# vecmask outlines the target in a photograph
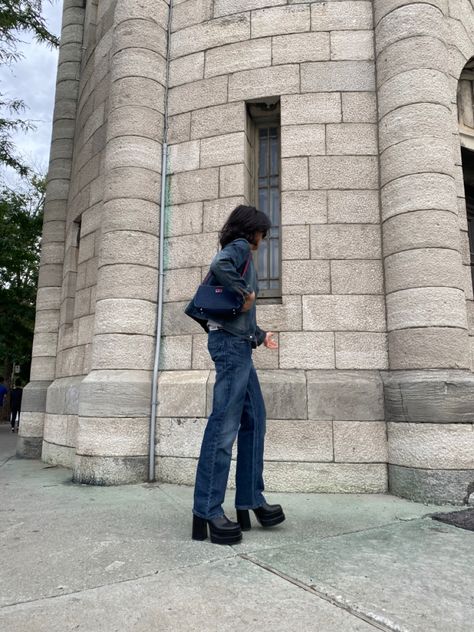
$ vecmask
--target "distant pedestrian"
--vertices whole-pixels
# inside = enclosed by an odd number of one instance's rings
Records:
[[[256,251],[271,227],[267,215],[251,206],[238,206],[230,215],[220,233],[221,249],[210,265],[209,286],[216,286],[215,293],[220,294],[227,290],[233,296],[240,297],[240,310],[235,315],[225,316],[208,303],[200,307],[201,299],[196,296],[186,308],[186,313],[200,323],[208,333],[208,349],[216,368],[216,376],[213,398],[213,407],[204,435],[196,476],[193,513],[193,540],[206,540],[209,529],[211,542],[221,544],[235,544],[242,539],[241,531],[250,529],[249,509],[253,511],[263,527],[275,526],[286,518],[280,505],[268,505],[264,496],[263,467],[264,440],[266,420],[265,406],[256,371],[252,361],[252,350],[262,343],[269,349],[276,349],[278,345],[271,332],[265,332],[257,326],[255,302],[258,288],[252,253]],[[236,439],[238,444],[236,470],[236,488],[235,503],[238,522],[231,522],[225,515],[222,507],[231,463],[232,447]]]
[[[0,375],[0,417],[4,418],[3,417],[3,408],[5,403],[5,399],[8,392],[8,390],[4,383],[4,377]]]
[[[23,390],[21,386],[21,382],[15,382],[14,388],[11,390],[10,397],[10,406],[11,414],[10,412],[11,431],[14,432],[17,425],[19,426],[20,419],[21,409],[22,396]],[[18,416],[18,424],[16,424],[17,420]]]

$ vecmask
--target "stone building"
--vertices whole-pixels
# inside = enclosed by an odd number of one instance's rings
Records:
[[[474,313],[473,293],[474,133],[473,106],[474,6],[469,0],[65,0],[31,380],[25,392],[18,454],[71,467],[75,482],[114,484],[146,480],[158,282],[164,280],[164,302],[154,463],[158,480],[191,484],[214,381],[204,333],[182,313],[217,249],[217,231],[234,205],[251,201],[270,214],[275,227],[258,262],[262,293],[258,308],[260,326],[278,332],[280,351],[258,350],[254,356],[267,401],[266,485],[271,491],[390,492],[418,500],[460,502],[474,490]],[[165,240],[160,271],[160,236]],[[165,220],[160,234],[161,198]]]

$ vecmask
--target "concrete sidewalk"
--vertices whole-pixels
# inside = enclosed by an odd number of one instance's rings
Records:
[[[288,520],[274,530],[264,530],[257,525],[244,535],[244,543],[231,547],[190,540],[192,489],[169,485],[147,484],[110,488],[72,485],[69,470],[14,458],[16,437],[7,426],[0,426],[0,478],[1,562],[0,631],[5,632],[112,632],[286,630],[329,632],[369,632],[377,630],[404,632],[466,632],[474,628],[474,533],[432,521],[427,515],[440,509],[382,495],[268,494],[271,502],[282,502]],[[229,491],[227,513],[235,517],[232,505],[233,493]]]

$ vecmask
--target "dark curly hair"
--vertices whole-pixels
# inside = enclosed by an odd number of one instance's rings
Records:
[[[243,238],[251,243],[255,243],[255,233],[260,232],[265,236],[271,226],[271,222],[266,214],[252,206],[239,205],[232,211],[219,234],[220,243],[222,248],[237,238]]]

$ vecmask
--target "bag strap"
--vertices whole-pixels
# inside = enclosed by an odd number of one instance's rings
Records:
[[[246,263],[241,275],[242,277],[245,276],[246,273],[250,264],[251,259],[252,257],[252,253],[250,252],[246,261]],[[209,280],[212,273],[209,271],[205,278],[203,282],[203,284],[206,284],[208,280]]]

